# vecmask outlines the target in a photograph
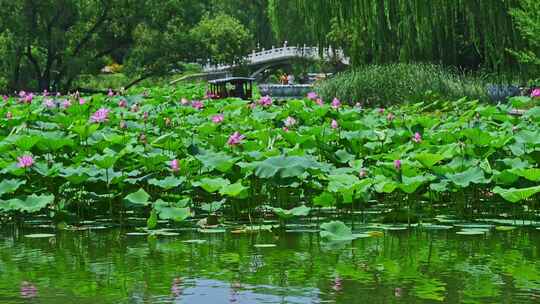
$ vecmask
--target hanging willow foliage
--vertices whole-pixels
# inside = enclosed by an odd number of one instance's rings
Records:
[[[344,47],[329,39],[329,32],[338,30],[333,23],[336,19],[344,31],[353,31],[352,40],[346,50],[352,59],[353,64],[398,62],[427,61],[475,69],[482,68],[498,71],[515,67],[515,60],[507,50],[519,46],[522,42],[509,14],[510,9],[519,6],[520,0],[295,0],[299,13],[298,18],[304,21],[304,28],[280,28],[282,16],[276,14],[271,17],[278,31],[306,31],[322,46]],[[272,0],[270,4],[270,13],[279,11],[280,6],[290,5],[291,0]]]

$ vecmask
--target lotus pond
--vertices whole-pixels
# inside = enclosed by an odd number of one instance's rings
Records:
[[[5,97],[0,107],[0,215],[2,226],[2,302],[22,300],[96,302],[201,302],[204,296],[212,302],[276,303],[373,302],[538,302],[538,201],[540,190],[540,107],[534,107],[536,100],[520,96],[507,105],[490,105],[471,100],[421,102],[383,109],[363,108],[361,104],[348,105],[338,100],[322,100],[313,92],[305,98],[283,102],[264,97],[256,101],[212,100],[199,85],[153,89],[130,94],[52,96],[22,92],[17,97]],[[515,115],[509,114],[516,103],[530,108]]]
[[[268,232],[254,234],[202,233],[186,229],[168,229],[169,234],[150,237],[133,233],[130,229],[107,228],[107,222],[98,221],[76,231],[55,231],[34,223],[21,229],[4,229],[0,237],[0,303],[273,303],[538,303],[540,299],[540,230],[522,228],[506,231],[486,228],[489,232],[478,235],[458,235],[459,228],[444,229],[422,228],[399,230],[388,230],[382,225],[358,227],[357,233],[369,231],[372,236],[335,244],[324,242],[317,232],[290,232],[279,235]],[[32,237],[35,232],[53,234],[42,238]],[[298,230],[298,224],[287,228]]]

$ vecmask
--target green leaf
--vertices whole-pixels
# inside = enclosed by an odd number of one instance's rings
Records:
[[[399,186],[400,189],[404,192],[409,194],[413,193],[421,186],[427,182],[433,180],[434,178],[433,176],[429,175],[419,175],[414,177],[402,176],[402,182]]]
[[[534,186],[536,187],[532,187],[517,189],[516,188],[504,189],[500,187],[495,187],[492,192],[498,194],[506,200],[510,202],[515,203],[526,199],[530,197],[535,194],[540,192],[540,186]]]
[[[323,207],[330,207],[334,205],[335,201],[335,196],[328,192],[324,192],[319,195],[313,198],[313,205]]]
[[[476,167],[472,167],[462,172],[454,174],[446,174],[445,176],[451,181],[458,186],[464,188],[468,187],[472,183],[479,184],[484,183],[484,184],[489,182],[489,180],[485,178],[484,173],[480,168]]]
[[[0,184],[0,196],[4,194],[10,194],[16,191],[20,186],[25,184],[27,182],[24,180],[19,180],[14,179],[10,180],[3,180]]]
[[[528,180],[536,182],[540,181],[540,168],[518,168],[516,169],[508,170],[512,173],[519,176],[523,177]]]
[[[222,207],[225,202],[225,200],[221,200],[223,201],[217,201],[210,203],[203,204],[201,205],[201,209],[209,213],[213,213],[217,211],[222,208]]]
[[[175,188],[179,186],[187,180],[183,177],[182,177],[169,176],[161,180],[154,179],[150,179],[148,182],[149,184],[168,190]]]
[[[199,181],[193,183],[193,186],[198,186],[202,188],[206,191],[210,193],[213,193],[222,189],[230,184],[230,180],[221,178],[217,177],[219,178],[203,178]]]
[[[149,202],[150,196],[145,190],[141,188],[137,191],[126,196],[125,199],[126,200],[133,204],[138,205],[146,206],[151,204],[150,200]]]
[[[300,206],[289,210],[287,210],[280,208],[272,208],[272,211],[281,218],[286,219],[292,218],[296,216],[308,216],[310,211],[311,211],[311,208],[304,206]]]
[[[320,228],[321,228],[320,234],[322,238],[328,241],[335,242],[351,241],[357,238],[356,236],[352,234],[351,229],[344,224],[343,222],[339,221],[334,221],[330,222],[321,224]]]
[[[339,162],[343,163],[347,163],[355,159],[355,156],[347,152],[346,150],[342,149],[343,150],[338,150],[335,154]]]
[[[300,177],[309,169],[315,169],[320,167],[320,164],[312,160],[305,157],[295,156],[277,156],[275,157],[270,157],[263,161],[255,162],[255,175],[261,178],[270,178],[277,177],[281,178]]]
[[[27,197],[23,200],[17,199],[13,199],[6,201],[0,202],[0,209],[4,211],[16,211],[33,213],[41,210],[54,202],[55,196],[51,194],[52,195],[42,195],[38,196],[34,194]]]
[[[435,165],[441,161],[445,159],[445,156],[441,154],[429,153],[420,153],[415,156],[415,159],[419,161],[422,165],[428,168],[432,168]]]
[[[159,211],[159,218],[161,219],[168,220],[172,220],[178,222],[180,222],[188,218],[191,214],[190,208],[165,207],[161,207]]]
[[[195,157],[202,162],[205,167],[211,170],[215,169],[221,172],[225,173],[229,172],[238,159],[233,157],[232,157],[222,152],[217,153],[215,152],[207,151],[204,154],[200,154]]]
[[[150,229],[155,229],[157,226],[157,213],[155,209],[152,209],[151,213],[148,219],[147,220],[147,228]]]
[[[232,197],[246,197],[247,195],[247,189],[250,189],[249,188],[242,185],[241,181],[236,182],[236,183],[222,187],[219,191],[220,194]]]

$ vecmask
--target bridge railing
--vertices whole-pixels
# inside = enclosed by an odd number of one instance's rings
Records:
[[[315,59],[327,59],[336,58],[348,64],[348,58],[346,58],[342,50],[337,50],[330,48],[323,48],[322,53],[318,47],[305,47],[285,46],[280,48],[274,48],[266,50],[258,51],[253,50],[253,52],[246,56],[243,61],[249,65],[253,65],[278,60],[296,57]],[[208,72],[213,71],[221,71],[229,69],[236,65],[219,64],[215,65],[209,63],[203,66],[203,70]]]

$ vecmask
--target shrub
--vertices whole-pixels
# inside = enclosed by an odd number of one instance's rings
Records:
[[[485,88],[486,84],[482,79],[457,73],[437,65],[427,64],[388,64],[386,65],[368,65],[346,72],[338,74],[334,77],[316,85],[316,91],[327,100],[335,97],[351,103],[360,102],[366,105],[387,105],[424,100],[431,96],[454,99],[466,96],[472,98],[486,100],[488,99]]]

